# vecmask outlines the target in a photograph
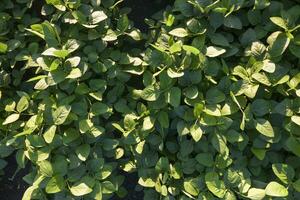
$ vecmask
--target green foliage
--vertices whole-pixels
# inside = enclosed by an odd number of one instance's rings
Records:
[[[22,200],[39,199],[89,199],[102,200],[117,196],[121,198],[126,195],[125,174],[136,173],[139,181],[133,184],[143,187],[145,200],[223,199],[227,200],[244,199],[258,200],[269,199],[286,199],[291,200],[300,199],[300,2],[296,0],[279,1],[273,0],[230,1],[226,0],[170,0],[170,5],[145,21],[149,29],[143,33],[135,27],[124,1],[110,0],[1,0],[0,12],[0,170],[7,166],[6,157],[15,155],[19,168],[25,168],[27,162],[32,170],[23,178],[29,185]]]

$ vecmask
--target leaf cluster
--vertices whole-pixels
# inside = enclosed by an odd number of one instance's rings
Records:
[[[122,0],[47,0],[43,3],[37,0],[3,0],[0,13],[0,170],[7,165],[5,158],[14,153],[19,167],[31,166],[30,173],[23,178],[30,185],[24,194],[23,200],[40,199],[70,200],[75,199],[108,199],[115,195],[122,199],[127,194],[124,174],[136,173],[138,177],[137,188],[142,187],[145,200],[178,200],[197,199],[201,200],[220,199],[230,200],[241,199],[261,200],[268,199],[300,199],[300,5],[298,1],[254,0],[176,0],[168,7],[146,20],[148,31],[142,34],[128,18],[129,11]]]

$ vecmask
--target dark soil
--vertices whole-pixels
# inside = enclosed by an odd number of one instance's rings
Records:
[[[139,29],[143,32],[147,32],[147,28],[148,28],[147,24],[144,22],[145,18],[151,18],[151,16],[159,11],[163,10],[165,8],[169,5],[172,5],[173,0],[124,0],[123,5],[132,9],[131,13],[128,16],[130,20],[134,22],[134,26]]]
[[[22,178],[28,173],[28,168],[22,169],[14,176],[15,173],[17,169],[17,165],[14,154],[5,159],[8,163],[4,170],[5,175],[2,176],[0,182],[0,200],[21,200],[24,193],[28,186],[23,180]],[[13,181],[12,179],[13,175],[14,177]]]
[[[138,177],[136,173],[129,174],[121,173],[121,174],[125,176],[125,180],[123,184],[123,186],[127,189],[128,195],[123,198],[121,199],[123,200],[143,200],[143,195],[144,197],[143,191],[136,191],[135,188],[138,182]],[[121,200],[119,197],[115,196],[111,199],[114,200]]]

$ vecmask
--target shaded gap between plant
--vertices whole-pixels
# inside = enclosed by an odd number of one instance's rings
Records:
[[[1,178],[0,183],[0,199],[3,200],[21,200],[23,195],[25,191],[28,187],[28,185],[24,180],[23,182],[23,177],[28,174],[29,171],[28,164],[26,168],[20,170],[15,174],[16,171],[18,167],[18,165],[15,158],[15,154],[11,154],[9,157],[5,158],[6,163],[7,161],[7,165],[4,169],[4,174]],[[15,177],[12,179],[13,175]]]
[[[168,6],[166,5],[171,5],[173,1],[171,0],[126,0],[123,2],[123,6],[131,8],[131,11],[128,16],[130,20],[134,22],[134,26],[139,29],[143,32],[147,32],[148,27],[146,23],[144,22],[145,18],[151,18],[152,15],[161,10],[162,10]]]

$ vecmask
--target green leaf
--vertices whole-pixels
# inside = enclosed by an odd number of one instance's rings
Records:
[[[255,99],[251,105],[251,110],[255,116],[261,117],[269,113],[270,111],[270,103],[267,101],[263,99],[256,99],[256,101]]]
[[[116,189],[113,183],[109,181],[105,181],[103,182],[102,183],[102,190],[103,194],[110,194],[116,191]]]
[[[292,183],[294,189],[298,192],[300,192],[300,179],[298,179],[298,180]]]
[[[266,191],[266,195],[274,197],[284,197],[288,196],[289,193],[288,192],[287,188],[276,182],[272,181],[273,182],[270,182],[267,186],[265,190]]]
[[[263,9],[269,6],[270,4],[270,0],[255,0],[254,10],[255,9]]]
[[[242,23],[240,19],[236,16],[232,15],[230,15],[226,17],[224,21],[224,26],[229,28],[236,29],[242,29]]]
[[[44,160],[40,162],[39,161],[38,165],[40,169],[41,174],[42,174],[47,177],[52,177],[53,173],[53,170],[52,165],[49,161],[45,160]]]
[[[96,24],[101,22],[108,18],[106,14],[102,11],[96,11],[92,13],[90,17],[91,17],[91,24]]]
[[[25,160],[26,158],[25,157],[24,150],[21,149],[16,152],[16,157],[15,155],[17,163],[20,168],[25,168],[26,163]]]
[[[246,30],[242,35],[240,39],[241,44],[245,46],[252,44],[252,42],[256,41],[257,40],[257,36],[255,30],[254,30],[251,28],[250,28]]]
[[[252,200],[260,200],[264,199],[265,195],[265,190],[263,189],[254,188],[250,188],[248,192],[247,197]]]
[[[272,169],[274,173],[283,183],[288,184],[288,182],[291,182],[295,175],[295,173],[294,169],[290,166],[286,164],[278,163],[274,164],[272,164]]]
[[[300,126],[300,116],[297,116],[295,115],[291,117],[291,121]]]
[[[63,142],[66,144],[70,143],[77,139],[79,136],[80,138],[80,136],[77,130],[73,129],[68,129],[64,131],[63,136]]]
[[[288,46],[289,46],[290,40],[286,35],[285,33],[279,33],[274,39],[270,45],[268,51],[271,57],[277,57],[282,55],[285,51]]]
[[[97,173],[97,179],[99,179],[103,180],[110,176],[113,170],[112,166],[110,165],[106,165],[104,164],[104,160],[102,159],[94,159],[96,160],[92,160],[92,165],[94,166],[90,166],[93,168],[93,171],[98,172],[100,167],[101,171],[100,173]]]
[[[218,133],[214,133],[216,134],[213,134],[213,136],[211,140],[211,142],[213,146],[218,152],[222,154],[226,154],[228,152],[228,148],[226,144],[226,138],[222,135]]]
[[[149,116],[148,116],[144,118],[143,122],[143,126],[142,130],[146,131],[151,130],[154,126],[154,118],[153,118]]]
[[[258,57],[264,55],[264,53],[266,50],[266,48],[264,44],[260,42],[253,42],[250,49],[251,50],[251,54],[254,56]]]
[[[89,119],[85,119],[87,120],[81,120],[79,123],[79,129],[80,133],[85,133],[91,130],[94,125],[93,124],[91,120]]]
[[[68,56],[70,52],[68,50],[64,49],[57,49],[52,47],[48,49],[43,52],[42,55],[47,56],[52,56],[60,58],[64,58]]]
[[[267,86],[271,86],[272,84],[269,80],[267,76],[265,74],[259,73],[254,73],[253,75],[252,73],[252,78],[260,83],[261,83]],[[252,88],[250,90],[251,90],[253,89],[253,85],[252,87],[251,85]]]
[[[173,46],[170,46],[169,51],[173,54],[179,52],[181,52],[182,48],[182,43],[181,42],[177,42],[171,45]],[[171,69],[170,67],[168,70]]]
[[[160,94],[160,91],[152,85],[148,86],[143,90],[141,94],[141,98],[142,98],[147,101],[155,101],[159,98]]]
[[[133,130],[135,127],[137,123],[135,121],[137,117],[136,116],[131,114],[127,114],[126,116],[125,114],[124,121],[124,128],[127,130]]]
[[[182,38],[188,36],[188,32],[183,28],[176,28],[172,30],[169,32],[170,35]]]
[[[6,125],[14,122],[18,120],[20,116],[20,114],[14,113],[10,115],[3,121],[2,125]]]
[[[90,153],[90,145],[86,144],[84,144],[79,146],[78,146],[75,151],[78,158],[83,161],[86,161]]]
[[[77,50],[80,46],[80,42],[75,39],[68,39],[65,45],[63,46],[65,50],[66,49],[69,53],[71,53]]]
[[[271,61],[267,59],[268,60],[264,60],[263,63],[263,70],[269,73],[274,73],[276,69],[276,64]]]
[[[226,51],[226,50],[220,47],[214,46],[209,46],[208,48],[207,46],[206,52],[206,56],[211,57],[217,57],[225,53]]]
[[[300,58],[300,45],[296,45],[295,43],[291,43],[289,46],[289,49],[292,54],[298,58]]]
[[[266,154],[266,150],[265,149],[261,149],[255,148],[252,147],[251,149],[252,153],[256,156],[256,158],[260,160],[264,160]]]
[[[157,162],[155,167],[156,171],[161,172],[165,172],[170,170],[170,165],[169,161],[167,157],[160,157],[158,161]]]
[[[287,23],[283,18],[279,17],[271,17],[270,20],[276,25],[284,29],[285,30],[287,30],[288,29],[287,24]]]
[[[201,139],[202,135],[202,130],[200,126],[196,124],[195,124],[191,126],[190,131],[191,135],[195,142],[197,142]]]
[[[122,15],[120,19],[118,20],[117,24],[118,30],[120,30],[122,32],[126,31],[128,28],[129,24],[129,20],[127,16],[128,15]]]
[[[154,180],[150,178],[146,178],[140,177],[138,181],[138,183],[142,186],[147,188],[151,188],[155,186],[156,184]]]
[[[59,43],[59,42],[56,37],[57,35],[58,37],[58,33],[55,27],[47,21],[46,21],[41,24],[43,31],[42,31],[44,35],[44,38],[47,44],[51,47],[56,47]]]
[[[28,188],[26,190],[23,195],[22,200],[31,200],[32,195],[37,188],[38,190],[38,186],[34,185],[32,186],[31,186]]]
[[[113,31],[114,30],[108,29],[106,34],[104,38],[103,39],[102,37],[103,41],[109,42],[117,40],[117,34]]]
[[[210,192],[211,192],[216,196],[219,198],[223,198],[225,196],[226,192],[226,188],[224,182],[219,179],[219,175],[215,172],[209,172],[205,174],[205,181],[206,185]]]
[[[82,181],[79,181],[72,186],[70,188],[71,193],[75,196],[83,196],[92,192],[93,190],[94,180],[93,180],[90,178],[85,178],[85,177],[80,180]]]
[[[200,53],[200,51],[196,48],[192,46],[186,45],[184,45],[182,46],[183,50],[184,50],[189,53],[191,53],[195,55],[199,55]]]
[[[216,34],[209,35],[209,37],[212,43],[216,45],[228,47],[226,46],[229,46],[229,43],[227,39],[224,35],[219,33],[214,33]]]
[[[51,194],[57,193],[63,191],[65,188],[65,181],[63,177],[58,175],[54,176],[48,181],[48,182],[45,189],[46,193]]]
[[[95,7],[99,7],[101,4],[101,0],[91,0],[91,4]],[[97,198],[97,200],[98,200],[98,199]]]
[[[61,0],[46,0],[46,3],[49,4],[56,5],[60,5],[61,4]]]
[[[103,149],[107,151],[109,151],[113,149],[116,149],[119,144],[119,141],[115,139],[104,139],[103,142]]]
[[[52,111],[52,115],[53,121],[55,125],[59,125],[63,124],[66,120],[71,110],[71,106],[67,105],[62,105],[64,106],[59,106],[53,113]]]
[[[27,97],[23,96],[22,96],[17,105],[17,111],[20,113],[24,111],[29,107],[29,103]]]
[[[128,33],[128,34],[132,39],[136,41],[140,41],[142,38],[142,33],[138,30],[134,30]]]
[[[158,115],[158,120],[160,124],[163,128],[169,128],[169,117],[167,112],[161,111],[160,111]]]
[[[291,136],[286,140],[285,144],[289,150],[299,157],[300,157],[300,141],[295,138],[296,137]]]
[[[0,42],[0,53],[6,53],[8,49],[8,45],[4,43]]]
[[[211,153],[199,153],[201,154],[197,154],[196,158],[195,158],[198,163],[207,167],[212,167],[214,163],[213,157]]]
[[[43,135],[44,138],[47,144],[48,142],[48,144],[52,143],[52,142],[54,138],[57,126],[55,125],[50,126],[48,129],[47,129]]]
[[[196,181],[193,180],[195,179],[188,179],[190,180],[185,180],[183,184],[184,188],[184,190],[188,193],[193,196],[198,196],[199,192],[200,192],[199,189],[198,185]]]
[[[224,93],[219,90],[220,89],[214,88],[212,88],[208,90],[206,94],[206,101],[210,104],[215,104],[220,103],[224,101],[226,97],[225,97]]]
[[[181,101],[181,89],[177,87],[173,87],[170,89],[171,90],[167,92],[167,102],[172,105],[172,106],[177,107],[180,105]]]
[[[99,102],[95,103],[91,106],[91,112],[94,113],[92,114],[96,116],[105,114],[105,113],[109,112],[109,108],[106,104]]]
[[[194,86],[190,86],[192,87],[189,87],[184,90],[184,94],[187,98],[192,99],[198,98],[197,97],[199,93],[198,88]]]
[[[272,126],[268,120],[261,118],[255,120],[255,127],[257,131],[265,136],[270,137],[274,137],[274,131]]]
[[[72,69],[72,70],[68,76],[65,77],[67,78],[74,79],[78,78],[82,76],[82,73],[79,68],[76,68]]]
[[[175,71],[171,68],[168,68],[167,73],[170,78],[178,78],[184,76],[184,72],[179,72]]]

